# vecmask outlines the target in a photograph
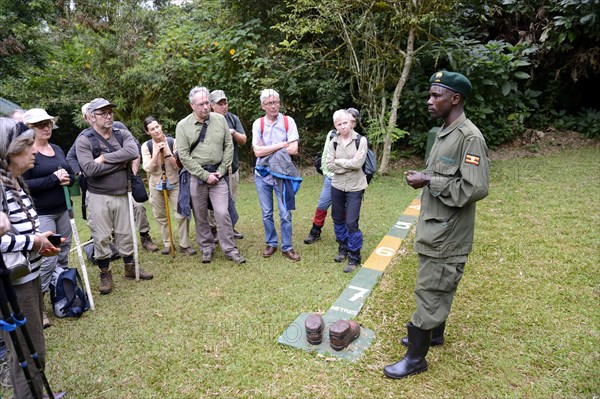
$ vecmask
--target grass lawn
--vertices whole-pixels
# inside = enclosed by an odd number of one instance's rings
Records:
[[[238,267],[230,262],[217,250],[212,264],[200,264],[200,257],[178,254],[173,262],[170,257],[140,251],[141,266],[155,273],[153,281],[137,283],[123,279],[121,262],[112,264],[116,287],[110,296],[95,295],[96,312],[88,311],[81,319],[52,319],[53,326],[46,330],[48,357],[47,374],[54,389],[68,390],[70,398],[358,398],[550,398],[597,397],[600,393],[600,270],[600,152],[597,147],[563,151],[549,156],[493,161],[491,194],[478,205],[475,249],[468,263],[447,326],[446,345],[429,350],[429,372],[397,382],[383,377],[382,367],[401,358],[406,350],[399,343],[414,307],[412,292],[416,268],[411,233],[356,320],[377,333],[373,344],[362,358],[354,363],[278,346],[277,337],[302,312],[326,312],[351,279],[332,259],[337,249],[329,218],[321,241],[308,247],[301,242],[308,232],[322,182],[321,176],[307,176],[297,198],[298,209],[294,212],[294,243],[303,260],[293,265],[277,253],[270,259],[261,258],[264,240],[260,209],[253,183],[245,181],[240,188],[238,229],[246,236],[237,243],[247,263]],[[364,260],[418,192],[405,185],[401,169],[375,181],[367,189],[360,225],[365,237]],[[98,279],[96,267],[88,266],[92,287],[97,293]],[[78,220],[82,240],[89,236],[86,224]],[[153,223],[153,238],[158,241],[159,231]]]

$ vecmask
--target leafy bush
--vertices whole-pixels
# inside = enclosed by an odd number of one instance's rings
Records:
[[[595,109],[583,109],[575,115],[569,115],[565,110],[557,111],[550,111],[551,117],[554,117],[554,126],[559,129],[574,130],[586,137],[591,138],[600,138],[600,111]]]

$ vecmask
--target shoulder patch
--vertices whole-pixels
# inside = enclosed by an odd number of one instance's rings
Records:
[[[477,155],[471,154],[467,154],[465,159],[465,163],[470,164],[475,166],[479,166],[480,161],[480,157]]]

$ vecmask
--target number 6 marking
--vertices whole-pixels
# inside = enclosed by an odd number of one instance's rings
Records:
[[[395,252],[395,250],[391,248],[387,247],[378,247],[375,252],[379,255],[381,256],[390,257],[394,256]]]

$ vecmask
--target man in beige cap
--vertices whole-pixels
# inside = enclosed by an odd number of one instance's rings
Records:
[[[227,121],[233,142],[233,156],[232,163],[229,170],[229,185],[231,197],[235,203],[238,197],[239,175],[239,146],[245,145],[247,140],[246,134],[243,126],[238,116],[228,111],[228,99],[223,90],[215,90],[210,93],[209,98],[213,112],[223,115]],[[234,228],[234,238],[238,239],[242,239],[243,235]]]
[[[127,130],[113,126],[114,111],[115,105],[102,98],[95,98],[88,107],[88,117],[91,127],[83,131],[77,139],[76,144],[77,159],[82,171],[87,176],[88,190],[87,204],[89,209],[88,222],[94,244],[94,253],[100,269],[100,294],[109,294],[112,290],[113,284],[110,260],[112,253],[110,246],[111,235],[114,235],[115,244],[123,258],[126,278],[135,278],[133,258],[133,238],[129,221],[129,209],[127,191],[129,178],[128,163],[138,158],[139,151],[132,134]],[[152,279],[153,275],[140,269],[140,279]]]

